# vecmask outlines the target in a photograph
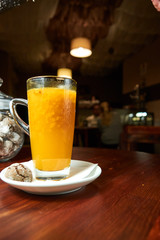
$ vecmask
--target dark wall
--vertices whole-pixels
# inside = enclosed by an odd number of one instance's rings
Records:
[[[78,98],[80,99],[91,100],[91,97],[94,96],[101,101],[107,101],[109,102],[116,107],[121,107],[123,102],[122,95],[122,68],[120,67],[113,72],[113,73],[108,76],[102,76],[104,77],[99,76],[95,76],[93,77],[89,76],[73,75],[73,78],[77,81],[78,89]]]
[[[83,76],[79,73],[73,74],[73,78],[77,81],[77,85],[78,99],[91,100],[91,97],[94,96],[101,101],[107,101],[114,105],[122,105],[122,66],[116,69],[113,73],[108,76]],[[26,82],[28,78],[34,76],[34,73],[32,76],[26,73],[19,72],[17,69],[14,69],[12,62],[8,54],[4,52],[0,52],[0,75],[4,80],[3,86],[2,86],[1,90],[10,95],[14,97],[26,98],[27,96],[26,92],[27,90],[26,86]],[[43,73],[39,73],[39,75],[43,74]],[[47,76],[47,71],[45,73]],[[55,75],[55,73],[52,74]]]

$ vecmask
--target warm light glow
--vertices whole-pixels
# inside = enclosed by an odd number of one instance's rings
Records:
[[[91,43],[89,39],[85,38],[76,38],[72,40],[71,43],[71,48],[70,53],[72,56],[81,58],[88,57],[92,54],[91,47]]]
[[[72,70],[68,68],[59,68],[57,71],[57,76],[62,77],[72,78]]]

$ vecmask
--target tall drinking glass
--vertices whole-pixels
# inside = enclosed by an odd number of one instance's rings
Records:
[[[34,77],[27,80],[27,95],[28,101],[24,99],[13,99],[10,103],[10,111],[17,123],[30,137],[32,157],[34,164],[36,179],[60,179],[65,178],[69,175],[73,141],[75,118],[76,94],[76,82],[72,79],[53,76],[40,76],[38,77]],[[28,106],[29,126],[17,115],[16,107],[19,104]]]

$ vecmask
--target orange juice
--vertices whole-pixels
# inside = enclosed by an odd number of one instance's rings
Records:
[[[35,168],[42,171],[57,171],[61,170],[70,166],[70,163],[72,151],[74,129],[75,115],[76,91],[67,89],[56,88],[52,87],[46,87],[42,88],[35,88],[27,90],[28,100],[29,123],[30,131],[30,136],[32,156],[35,164]]]

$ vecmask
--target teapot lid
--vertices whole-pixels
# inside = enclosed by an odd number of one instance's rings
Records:
[[[12,99],[12,97],[5,94],[1,91],[0,92],[0,110],[3,109],[9,109],[9,104]],[[3,83],[3,79],[1,77],[0,79],[0,87],[1,87]]]

